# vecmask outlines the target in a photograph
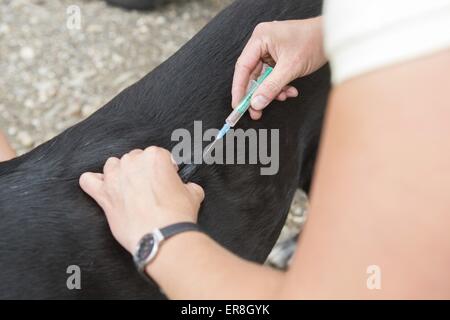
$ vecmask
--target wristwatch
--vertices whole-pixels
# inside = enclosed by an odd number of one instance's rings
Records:
[[[188,231],[201,231],[198,224],[189,222],[183,222],[179,223],[173,224],[160,229],[156,229],[152,232],[143,236],[139,242],[133,255],[133,259],[136,266],[139,272],[147,277],[145,270],[146,266],[154,259],[162,243],[167,239],[177,234]]]

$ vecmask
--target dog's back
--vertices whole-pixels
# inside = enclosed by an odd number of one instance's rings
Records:
[[[321,1],[305,0],[298,1],[284,0],[243,0],[235,3],[225,10],[171,58],[138,82],[125,90],[92,116],[25,155],[0,165],[0,298],[163,298],[156,286],[147,284],[135,271],[131,258],[112,238],[102,211],[78,186],[78,179],[83,171],[100,171],[106,159],[111,156],[119,156],[132,149],[155,145],[170,149],[173,145],[170,139],[172,131],[177,128],[193,129],[194,120],[202,120],[204,129],[220,127],[230,110],[231,83],[235,62],[257,22],[306,18],[320,14]],[[297,82],[302,97],[269,108],[261,121],[254,122],[245,116],[238,125],[242,128],[255,128],[280,129],[280,166],[278,174],[271,176],[262,176],[258,165],[203,165],[189,178],[205,187],[206,198],[201,210],[199,223],[214,239],[240,256],[262,263],[275,242],[283,224],[299,180],[302,187],[308,187],[323,115],[329,82],[328,70],[324,68],[314,74]],[[69,265],[78,265],[81,271],[81,290],[69,290],[66,285]]]

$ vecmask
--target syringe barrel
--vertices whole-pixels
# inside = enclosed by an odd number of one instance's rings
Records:
[[[236,126],[235,125],[243,115],[247,111],[250,106],[253,93],[255,92],[259,85],[255,80],[252,80],[247,91],[246,96],[242,99],[238,105],[228,117],[225,121],[232,127]]]
[[[262,74],[256,81],[252,80],[250,84],[245,97],[241,101],[238,105],[228,117],[225,122],[233,128],[239,120],[248,109],[250,106],[252,97],[255,92],[259,86],[267,77],[271,73],[273,69],[269,66],[265,66]]]
[[[236,109],[234,109],[232,113],[227,117],[225,121],[230,127],[234,127],[239,120],[243,115],[245,112],[245,111],[241,113],[241,111],[240,113],[237,107]]]

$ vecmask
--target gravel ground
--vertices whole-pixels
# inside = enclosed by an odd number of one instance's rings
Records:
[[[21,154],[46,141],[68,127],[87,117],[123,89],[139,79],[166,59],[188,40],[221,9],[232,0],[173,0],[170,5],[162,6],[151,12],[126,11],[106,5],[102,0],[2,0],[0,6],[0,93],[0,128],[6,133],[15,149]],[[269,259],[269,263],[281,268],[285,267],[295,243],[292,239],[298,232],[304,221],[307,200],[303,193],[297,192],[288,220],[277,245]],[[72,28],[74,13],[79,7],[80,13],[80,29]]]

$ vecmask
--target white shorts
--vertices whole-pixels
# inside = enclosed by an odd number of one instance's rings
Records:
[[[336,84],[361,74],[386,66],[402,62],[450,48],[450,0],[325,0],[324,9],[324,24],[325,50],[331,65],[333,83]]]

